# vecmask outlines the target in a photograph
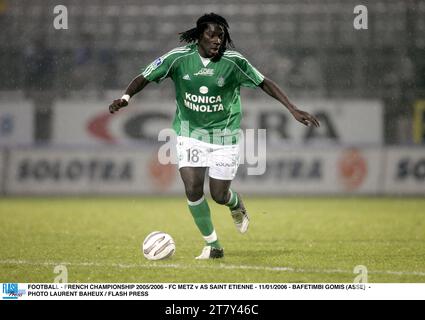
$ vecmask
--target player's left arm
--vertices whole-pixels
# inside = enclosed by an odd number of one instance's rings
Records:
[[[296,120],[307,126],[313,125],[319,128],[320,124],[319,121],[312,115],[302,110],[298,109],[295,105],[290,102],[288,98],[280,87],[273,81],[265,77],[263,81],[259,86],[263,91],[283,104],[290,112]]]

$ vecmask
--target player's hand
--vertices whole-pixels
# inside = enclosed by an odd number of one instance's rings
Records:
[[[307,126],[309,126],[313,125],[316,127],[320,127],[320,124],[318,120],[312,115],[307,112],[298,109],[294,109],[296,110],[291,111],[291,113],[297,121],[298,121]]]
[[[117,99],[113,101],[113,102],[109,107],[109,112],[112,114],[122,108],[128,106],[128,102],[124,99]]]

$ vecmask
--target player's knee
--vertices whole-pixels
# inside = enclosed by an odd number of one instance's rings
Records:
[[[227,196],[227,190],[225,191],[211,192],[211,196],[213,200],[217,203],[222,205],[226,204]]]
[[[189,186],[185,188],[186,195],[188,200],[194,202],[200,199],[203,195],[203,189],[196,186]]]

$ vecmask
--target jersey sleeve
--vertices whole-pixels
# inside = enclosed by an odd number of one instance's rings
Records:
[[[149,81],[151,82],[153,81],[158,83],[162,81],[164,79],[170,76],[171,72],[171,65],[170,60],[168,55],[168,58],[166,53],[165,55],[161,56],[151,63],[144,68],[141,74]]]
[[[242,56],[238,57],[237,56],[235,61],[238,68],[238,77],[240,85],[240,86],[245,87],[256,87],[260,85],[264,80],[264,76],[253,66],[252,66],[250,62]]]
[[[191,46],[185,46],[183,47],[179,47],[172,50],[160,57],[144,68],[141,74],[149,81],[154,81],[158,83],[168,77],[172,76],[174,71],[173,66],[175,66],[175,62],[181,57],[191,52]]]

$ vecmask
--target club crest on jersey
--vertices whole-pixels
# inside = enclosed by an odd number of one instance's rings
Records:
[[[213,76],[214,74],[214,69],[204,68],[200,68],[202,69],[198,71],[198,72],[193,75],[198,76]]]
[[[217,81],[217,84],[219,87],[223,87],[225,83],[225,81],[223,77],[219,77]]]

